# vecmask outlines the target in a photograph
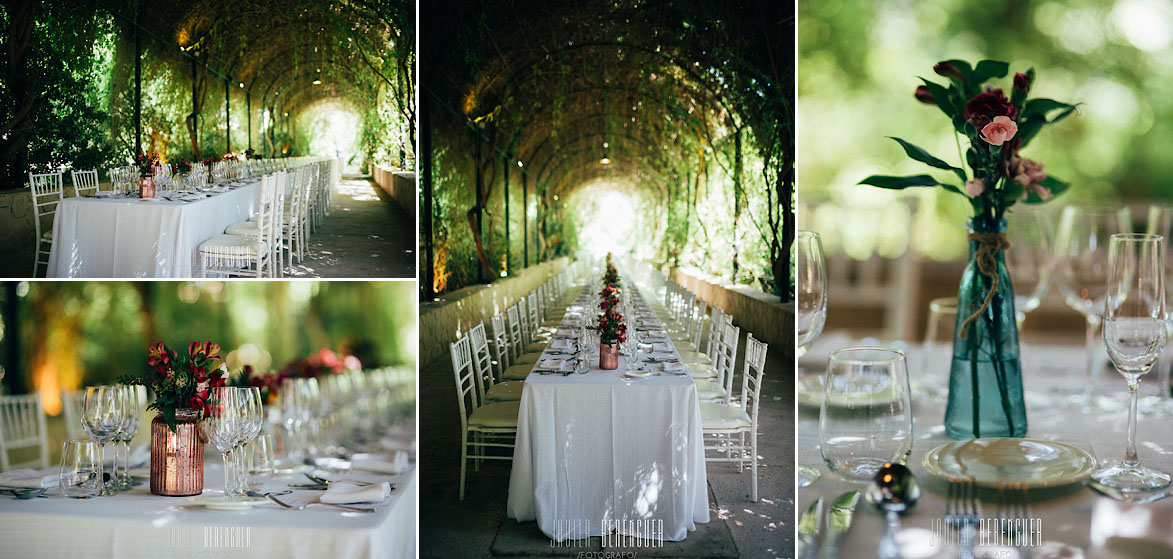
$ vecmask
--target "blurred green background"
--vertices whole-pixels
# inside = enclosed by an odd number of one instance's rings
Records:
[[[874,254],[893,259],[911,248],[926,259],[951,260],[964,257],[967,202],[940,189],[912,189],[899,193],[855,184],[870,174],[917,174],[934,170],[908,159],[898,145],[884,136],[899,136],[956,165],[961,162],[950,125],[939,109],[913,100],[920,76],[942,83],[945,79],[933,74],[932,64],[944,59],[997,59],[1011,62],[1011,73],[1034,67],[1039,75],[1030,94],[1080,104],[1079,112],[1042,132],[1023,155],[1046,164],[1046,170],[1073,185],[1052,207],[1083,201],[1122,202],[1167,201],[1173,198],[1173,154],[1166,145],[1173,136],[1173,98],[1167,91],[1173,80],[1173,3],[1164,0],[1074,1],[1069,2],[928,0],[882,2],[845,0],[800,3],[798,11],[797,173],[799,194],[799,228],[822,231],[826,248],[862,260]],[[1009,77],[998,84],[1009,92]]]
[[[212,340],[221,344],[229,369],[234,373],[246,363],[263,370],[278,369],[290,361],[325,348],[356,355],[366,368],[402,365],[414,369],[417,352],[417,330],[414,285],[410,282],[234,282],[11,282],[3,284],[0,341],[0,359],[6,372],[2,382],[9,394],[40,392],[46,413],[53,417],[60,413],[60,391],[109,382],[126,373],[144,369],[148,344],[161,340],[177,351],[183,351],[191,340]]]

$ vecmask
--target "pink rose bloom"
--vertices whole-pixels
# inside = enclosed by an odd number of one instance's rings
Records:
[[[984,179],[976,178],[977,179],[970,180],[965,183],[965,190],[967,195],[971,198],[975,198],[984,192],[985,188]]]
[[[1016,155],[1010,161],[1008,167],[1009,174],[1015,182],[1023,186],[1028,186],[1046,179],[1047,175],[1044,170],[1044,164],[1035,161],[1020,157]]]
[[[1014,137],[1018,130],[1016,123],[1008,117],[1004,116],[996,116],[991,123],[985,125],[981,131],[982,139],[993,145],[1001,145]]]
[[[1033,189],[1042,200],[1048,200],[1052,198],[1053,194],[1050,189],[1036,183],[1037,184],[1031,184],[1023,194],[1021,199],[1025,200],[1029,191]]]

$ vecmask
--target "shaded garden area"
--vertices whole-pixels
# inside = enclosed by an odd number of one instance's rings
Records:
[[[421,5],[421,152],[431,156],[421,159],[421,299],[431,300],[435,295],[514,274],[532,264],[582,252],[626,254],[668,268],[692,268],[789,299],[793,149],[793,9],[784,2],[707,0],[669,3],[591,1],[556,5],[528,0],[508,3],[445,0]]]
[[[251,0],[167,3],[132,0],[67,1],[11,0],[0,5],[0,47],[6,54],[0,62],[0,188],[19,188],[30,173],[55,172],[63,168],[101,169],[128,163],[137,152],[158,152],[164,162],[197,161],[245,152],[266,157],[305,155],[341,156],[345,165],[381,163],[414,170],[415,98],[414,3],[396,0],[349,0],[332,2]]]

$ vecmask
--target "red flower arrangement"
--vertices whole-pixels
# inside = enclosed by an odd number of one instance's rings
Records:
[[[255,386],[261,389],[263,400],[270,402],[275,400],[285,379],[292,378],[318,378],[330,374],[338,374],[348,370],[361,370],[362,366],[361,361],[353,355],[336,353],[328,348],[322,348],[317,353],[290,361],[285,367],[278,371],[260,372],[246,365],[239,376],[233,378],[231,382],[232,386]]]
[[[147,362],[148,372],[141,376],[124,376],[119,382],[123,384],[146,386],[155,393],[155,401],[147,408],[159,410],[171,431],[176,432],[176,409],[186,408],[199,410],[204,418],[210,413],[209,388],[224,386],[227,374],[219,354],[221,347],[215,341],[190,342],[187,355],[181,355],[167,347],[162,341],[149,347]]]
[[[626,340],[626,327],[623,314],[617,313],[605,313],[600,315],[597,330],[599,334],[600,343],[607,346],[624,343]]]
[[[177,171],[181,173],[187,173],[191,172],[193,166],[192,162],[184,161],[180,161],[176,166]]]
[[[135,165],[139,172],[140,178],[145,178],[154,174],[154,168],[160,164],[160,159],[158,154],[154,152],[147,153],[141,153],[135,156]]]

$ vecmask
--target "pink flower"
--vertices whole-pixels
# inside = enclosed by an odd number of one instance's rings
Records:
[[[1015,155],[1011,159],[1008,165],[1008,174],[1018,185],[1027,186],[1045,180],[1047,176],[1043,169],[1044,164]]]
[[[982,139],[993,145],[999,146],[1013,138],[1016,134],[1018,130],[1016,123],[1008,117],[1004,116],[995,116],[993,121],[983,127],[981,131]]]
[[[965,188],[966,194],[972,199],[982,194],[985,190],[985,184],[984,179],[976,178],[965,182]]]

